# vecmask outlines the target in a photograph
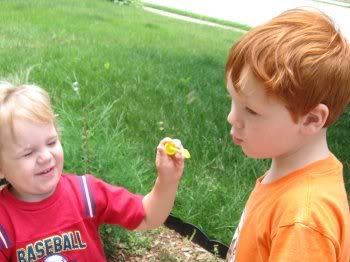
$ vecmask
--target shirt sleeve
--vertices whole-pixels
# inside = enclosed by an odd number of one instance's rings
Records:
[[[337,261],[336,253],[336,247],[330,238],[312,228],[301,223],[296,223],[291,225],[280,228],[272,241],[271,251],[269,259],[270,262],[289,261],[291,262],[296,261]]]
[[[127,189],[109,184],[90,175],[86,175],[91,193],[92,202],[96,211],[96,215],[99,222],[100,223],[117,224],[130,230],[135,229],[141,222],[145,216],[145,213],[142,202],[143,196],[134,194],[128,191]]]
[[[8,261],[9,260],[7,256],[6,256],[4,251],[2,250],[0,250],[0,261]]]

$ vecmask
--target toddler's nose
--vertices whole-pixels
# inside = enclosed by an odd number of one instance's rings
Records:
[[[50,151],[48,150],[44,150],[41,152],[40,153],[37,160],[38,160],[39,163],[44,163],[48,161],[50,161],[50,160],[52,156]]]

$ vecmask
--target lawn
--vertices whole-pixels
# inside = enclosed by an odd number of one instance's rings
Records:
[[[47,89],[53,98],[54,107],[59,116],[65,157],[65,172],[92,173],[112,183],[122,185],[134,192],[145,194],[151,189],[155,179],[155,148],[161,138],[167,136],[180,138],[185,146],[190,150],[192,157],[186,164],[185,174],[179,189],[173,214],[200,227],[212,238],[229,243],[245,202],[256,178],[262,174],[268,162],[248,159],[243,156],[240,149],[232,145],[226,117],[230,107],[230,100],[225,89],[224,78],[224,67],[229,48],[241,34],[232,31],[180,21],[146,12],[140,8],[121,6],[102,0],[55,0],[2,0],[0,4],[1,14],[0,19],[0,76],[10,81],[35,83]],[[350,175],[350,139],[349,135],[350,115],[349,109],[337,125],[329,130],[330,147],[344,163],[346,173]],[[347,187],[350,188],[350,179],[346,176]]]

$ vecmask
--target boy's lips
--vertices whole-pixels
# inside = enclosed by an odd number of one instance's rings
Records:
[[[240,138],[235,135],[236,134],[231,133],[231,135],[232,139],[235,144],[240,145],[243,141],[244,140]]]
[[[240,145],[243,141],[243,140],[238,138],[234,136],[231,138],[233,138],[233,142],[238,145]]]

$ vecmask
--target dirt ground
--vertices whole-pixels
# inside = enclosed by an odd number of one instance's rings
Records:
[[[145,252],[141,255],[129,255],[123,250],[123,246],[119,246],[118,252],[114,257],[109,260],[109,262],[179,262],[188,262],[192,261],[201,262],[223,262],[224,260],[216,256],[184,237],[174,231],[169,229],[165,227],[161,227],[157,232],[151,231],[148,236],[151,240],[151,248]]]

